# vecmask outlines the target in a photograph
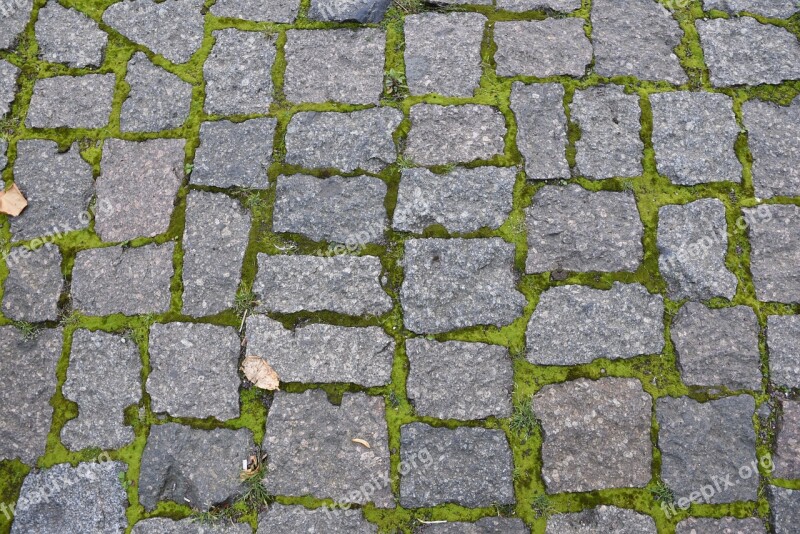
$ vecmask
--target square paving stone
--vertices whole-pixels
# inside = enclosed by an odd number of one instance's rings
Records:
[[[660,353],[664,347],[663,298],[659,295],[651,295],[644,286],[616,282],[610,290],[600,290],[582,286],[564,286],[548,289],[542,295],[527,327],[527,358],[532,363],[543,365],[576,365],[588,363],[598,358],[618,359]]]
[[[514,270],[514,246],[498,238],[485,239],[414,239],[406,241],[403,265],[405,276],[400,293],[406,327],[417,333],[438,333],[472,326],[485,325],[506,326],[521,316],[527,300],[516,288],[517,276]]]
[[[384,232],[388,225],[386,210],[384,203],[387,192],[386,182],[378,178],[363,176],[348,178],[336,176],[321,179],[306,175],[278,176],[273,214],[273,231],[299,233],[315,241],[326,241],[356,245],[382,241]]]
[[[771,486],[767,486],[767,492],[769,496],[771,518],[775,534],[795,534],[797,525],[800,523],[800,490],[792,490]]]
[[[796,268],[800,263],[800,207],[789,205],[772,205],[743,210],[745,216],[754,222],[748,227],[751,246],[751,270],[757,298],[762,301],[773,301],[787,303],[800,303],[800,271]],[[762,208],[766,208],[768,216],[759,218],[764,212]]]
[[[373,108],[349,113],[329,112],[303,112],[295,114],[288,125],[286,135],[286,163],[307,168],[333,168],[348,173],[358,169],[375,173],[379,172],[396,161],[397,151],[392,135],[404,117],[398,110],[390,108]]]
[[[350,22],[354,21],[362,23],[378,23],[382,21],[386,12],[391,4],[391,0],[353,0],[345,2],[338,0],[311,0],[308,15],[308,19],[335,22]]]
[[[384,314],[392,309],[392,302],[381,286],[382,267],[379,258],[372,256],[357,257],[347,256],[285,256],[258,254],[258,273],[253,288],[260,301],[259,311],[286,313],[293,313],[301,311],[329,311],[355,316]]]
[[[713,9],[724,11],[733,15],[744,11],[768,17],[781,18],[790,18],[795,12],[800,11],[800,6],[798,6],[796,0],[703,0],[703,6],[704,10],[709,11]]]
[[[570,12],[581,8],[581,0],[496,0],[496,5],[498,9],[518,12],[536,10],[550,10],[564,12]]]
[[[521,519],[497,517],[485,517],[473,523],[456,522],[424,524],[415,530],[415,534],[530,534],[530,529]]]
[[[157,324],[151,326],[149,346],[151,369],[145,387],[151,398],[153,413],[166,413],[174,417],[215,418],[222,421],[239,417],[239,392],[240,380],[238,372],[240,349],[240,340],[235,328],[207,324],[177,323]]]
[[[691,517],[679,522],[674,533],[679,534],[767,534],[764,524],[760,519],[753,518],[741,519],[730,517],[725,517],[720,519],[706,518],[691,518]]]
[[[33,0],[24,0],[19,2],[15,2],[8,4],[0,4],[0,50],[5,50],[14,48],[17,44],[20,36],[24,30],[30,18],[33,5]]]
[[[527,178],[531,180],[552,179],[565,179],[570,177],[570,171],[566,156],[566,149],[568,144],[566,115],[564,109],[564,87],[559,84],[541,84],[525,85],[516,81],[512,86],[510,103],[517,122],[517,146],[524,158]]]
[[[271,72],[276,56],[275,40],[261,32],[249,32],[232,29],[213,31],[215,43],[203,69],[206,86],[205,111],[210,114],[230,115],[243,114],[268,113],[273,97],[273,85]]]
[[[25,123],[28,128],[100,128],[108,124],[111,112],[116,80],[115,74],[90,74],[81,76],[60,76],[36,80]]]
[[[174,242],[161,245],[148,245],[136,248],[114,247],[81,251],[77,253],[72,273],[72,282],[71,289],[74,308],[90,315],[100,316],[121,313],[128,316],[142,314],[167,312],[170,305],[170,285],[173,274],[173,262]]]
[[[390,462],[384,397],[369,397],[362,393],[345,393],[339,407],[330,403],[324,390],[309,390],[302,394],[276,393],[268,415],[263,450],[268,456],[268,473],[264,483],[271,494],[297,497],[310,495],[318,499],[332,499],[338,503],[374,504],[379,508],[394,507],[389,477]],[[351,440],[361,439],[370,443],[370,449]]]
[[[584,20],[579,18],[549,19],[538,21],[513,21],[496,23],[494,30],[494,38],[497,48],[495,58],[498,76],[533,76],[542,78],[561,75],[581,77],[585,75],[587,67],[592,61],[593,56],[592,45],[584,30]]]
[[[108,34],[100,29],[97,23],[84,14],[74,9],[69,9],[62,6],[57,2],[49,2],[39,11],[35,26],[36,38],[39,45],[39,57],[44,61],[56,63],[64,63],[73,68],[81,68],[89,66],[98,67],[102,64],[108,39]]]
[[[401,427],[400,450],[400,503],[405,508],[416,508],[431,507],[447,503],[473,508],[515,504],[513,483],[513,458],[506,436],[501,430],[459,427],[455,429],[437,428],[421,423],[412,423]]]
[[[492,107],[472,104],[445,106],[429,104],[417,104],[410,109],[411,129],[408,135],[405,156],[418,165],[429,166],[456,163],[466,163],[478,160],[487,160],[504,153],[506,129],[505,119],[498,109]]]
[[[142,53],[138,51],[128,64],[126,80],[130,87],[130,92],[122,107],[120,120],[122,132],[154,132],[176,128],[182,125],[188,119],[192,97],[192,85],[182,80],[177,76],[155,65]]]
[[[354,104],[377,104],[383,91],[384,59],[386,44],[386,36],[383,30],[375,28],[364,28],[355,30],[345,29],[319,30],[288,30],[285,47],[286,65],[283,90],[289,102],[301,102],[322,103],[332,101]]]
[[[671,327],[671,336],[675,347],[678,364],[684,383],[691,386],[724,386],[733,390],[741,389],[760,390],[762,381],[758,321],[752,309],[745,306],[737,306],[730,308],[710,309],[700,303],[688,302],[680,309]]]
[[[756,197],[766,199],[778,196],[800,196],[800,136],[796,135],[797,124],[800,124],[800,98],[796,98],[788,108],[757,100],[751,100],[744,103],[742,109],[745,127],[748,131],[748,144],[753,158],[752,171]]]
[[[11,63],[4,60],[0,59],[0,119],[9,113],[11,105],[15,97],[18,88],[17,81],[20,69]]]
[[[2,312],[8,318],[32,323],[58,320],[58,301],[65,284],[61,267],[62,255],[55,245],[47,243],[42,248],[31,251],[25,250],[18,255],[7,259],[8,275],[5,281],[2,305]]]
[[[658,445],[662,457],[661,478],[674,492],[678,506],[689,501],[693,493],[704,491],[711,496],[701,502],[716,504],[756,500],[759,481],[757,473],[746,478],[740,476],[740,469],[757,465],[755,445],[756,441],[752,419],[755,408],[754,398],[745,394],[701,403],[686,397],[675,398],[669,397],[658,399],[656,411],[659,427]]]
[[[472,169],[458,167],[445,174],[435,174],[424,168],[404,169],[402,173],[393,220],[393,227],[397,230],[420,234],[429,226],[437,224],[444,226],[447,231],[453,233],[467,233],[477,231],[483,228],[497,229],[507,220],[513,207],[513,192],[518,168],[480,167]]]
[[[196,150],[190,180],[191,184],[212,186],[222,188],[236,187],[260,189],[265,189],[269,187],[267,171],[272,162],[273,142],[277,121],[272,118],[259,118],[236,123],[227,121],[203,122],[200,128],[200,144]]]
[[[178,521],[166,518],[155,517],[143,520],[135,524],[132,530],[132,534],[252,534],[252,527],[246,523],[223,522],[211,523],[203,523],[202,526],[198,526],[199,521],[195,518],[191,517]]]
[[[184,256],[183,261],[183,313],[199,317],[216,314],[233,306],[241,278],[242,266],[249,239],[251,220],[249,212],[242,207],[239,201],[220,193],[211,193],[199,191],[192,191],[188,194],[183,241]]]
[[[138,237],[154,237],[168,230],[178,190],[184,179],[185,139],[156,139],[140,142],[109,139],[104,143],[101,165],[101,173],[96,182],[98,202],[112,206],[113,210],[97,212],[95,230],[104,241],[117,242],[132,240]]]
[[[775,467],[771,475],[776,478],[785,479],[800,479],[800,402],[786,400],[781,403],[782,409],[777,432],[774,462]]]
[[[605,378],[597,381],[582,379],[544,387],[531,399],[534,413],[542,425],[544,437],[542,448],[542,473],[548,493],[581,492],[612,488],[644,487],[651,480],[652,445],[650,437],[651,429],[652,398],[644,391],[640,382],[633,379]]]
[[[434,93],[446,96],[470,97],[479,86],[482,70],[481,46],[487,17],[477,13],[422,13],[405,17],[404,21],[406,78],[410,92],[416,95]]]
[[[575,143],[577,151],[576,160],[576,170],[578,174],[591,179],[599,179],[615,177],[633,177],[641,175],[643,171],[642,162],[644,146],[640,137],[640,118],[639,97],[635,94],[625,94],[622,87],[609,85],[593,87],[576,92],[571,107],[573,120],[581,129],[581,138]]]
[[[211,14],[218,17],[235,18],[263,22],[271,22],[290,23],[294,22],[299,12],[300,0],[218,0],[211,8]]]
[[[656,525],[652,517],[631,510],[602,505],[596,508],[588,509],[578,513],[557,514],[550,517],[547,521],[546,534],[590,534],[604,532],[618,534],[657,534]]]
[[[733,102],[730,96],[714,93],[673,92],[650,95],[653,117],[653,141],[659,173],[666,175],[676,184],[685,185],[722,181],[741,182],[742,168],[734,149],[740,130],[733,112]]]
[[[74,332],[66,381],[63,386],[63,397],[78,404],[78,418],[67,421],[61,432],[61,440],[67,448],[76,451],[93,447],[109,450],[121,448],[134,440],[134,430],[124,422],[124,412],[126,408],[139,402],[142,394],[140,377],[142,366],[139,348],[134,342],[122,336],[100,332],[92,332],[80,329]]]
[[[778,386],[793,388],[800,388],[800,316],[767,316],[767,343],[769,355],[771,381]]]
[[[408,396],[418,415],[444,419],[475,420],[493,416],[501,418],[510,416],[512,410],[511,395],[513,388],[513,367],[508,350],[500,346],[456,341],[440,342],[417,338],[406,341],[406,350],[410,367],[407,384]]]
[[[280,323],[262,315],[256,315],[247,318],[247,354],[265,358],[277,373],[282,382],[315,383],[353,383],[368,387],[382,386],[390,383],[395,349],[394,340],[378,327],[347,327],[324,324],[311,324],[299,326],[292,330],[284,328]]]
[[[644,255],[642,242],[644,231],[634,195],[630,193],[602,192],[590,192],[577,185],[565,186],[546,186],[537,192],[530,207],[525,210],[528,239],[528,255],[526,271],[532,273],[560,270],[584,272],[595,271],[635,271],[640,265]]]
[[[674,300],[688,299],[707,300],[716,297],[734,298],[738,283],[736,276],[729,271],[725,263],[728,246],[728,230],[724,205],[719,199],[703,199],[683,205],[668,205],[659,209],[659,217],[657,243],[659,251],[659,268],[667,283],[667,295]]]
[[[302,506],[288,506],[275,503],[270,506],[268,511],[259,515],[257,534],[296,534],[301,532],[333,534],[377,534],[379,528],[365,520],[362,511],[357,509],[334,509],[323,507],[313,510],[308,509]]]
[[[206,510],[214,505],[226,502],[244,489],[239,478],[242,468],[242,462],[247,459],[254,449],[252,432],[246,429],[232,430],[228,429],[200,430],[173,423],[151,426],[150,431],[142,457],[138,488],[140,504],[148,511],[153,510],[159,501],[169,501],[198,510]]]
[[[768,24],[763,24],[750,17],[737,17],[730,19],[697,20],[696,25],[700,38],[706,63],[709,69],[712,84],[717,87],[740,85],[778,84],[785,80],[792,80],[800,78],[800,43],[794,35],[782,28]]]
[[[0,372],[0,404],[4,408],[0,416],[0,459],[8,460],[17,458],[29,465],[35,465],[36,460],[44,454],[47,437],[51,426],[53,410],[49,402],[56,391],[56,366],[62,355],[62,329],[43,329],[31,337],[26,337],[14,326],[2,326],[0,330]]]

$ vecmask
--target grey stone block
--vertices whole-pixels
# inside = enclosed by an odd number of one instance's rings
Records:
[[[739,519],[731,517],[724,517],[720,519],[706,518],[692,518],[690,517],[678,523],[675,530],[676,534],[767,534],[764,524],[760,519],[755,518]]]
[[[250,525],[246,523],[220,522],[214,523],[201,523],[198,519],[191,517],[178,521],[166,518],[155,517],[143,520],[135,524],[132,530],[132,534],[252,534],[252,529]]]
[[[0,139],[0,172],[4,169],[7,163],[7,157],[6,152],[8,144],[4,139]]]
[[[783,479],[800,479],[800,402],[785,400],[781,402],[782,412],[779,421],[776,439],[774,462],[775,467],[771,474],[774,478]]]
[[[312,510],[299,506],[289,506],[273,503],[267,512],[260,514],[256,534],[295,534],[301,532],[318,532],[328,534],[377,534],[378,527],[366,521],[361,510],[355,509],[345,510],[336,508],[332,509],[324,507]]]
[[[11,63],[7,61],[0,59],[0,118],[4,117],[11,110],[11,105],[15,98],[18,86],[17,81],[20,69]]]
[[[272,160],[273,142],[277,121],[272,118],[258,118],[236,123],[227,121],[203,122],[200,129],[200,143],[195,154],[193,171],[190,176],[190,183],[198,185],[205,185],[223,188],[234,187],[265,189],[269,186],[267,173]]]
[[[519,12],[534,10],[550,10],[562,12],[570,12],[581,8],[581,0],[496,0],[496,5],[498,9]]]
[[[767,345],[769,353],[770,369],[770,377],[772,382],[779,386],[794,388],[800,388],[800,316],[767,316]]]
[[[547,524],[546,534],[589,534],[597,532],[607,532],[617,534],[656,534],[656,524],[652,517],[631,510],[618,508],[613,506],[602,505],[595,508],[584,510],[578,513],[557,514],[549,518]]]
[[[308,15],[309,19],[330,22],[348,22],[353,21],[363,23],[378,23],[382,21],[386,12],[391,4],[391,0],[312,0],[309,9]]]
[[[521,519],[497,517],[484,517],[473,523],[457,522],[425,524],[415,530],[415,534],[529,534],[530,530]]]
[[[58,320],[58,301],[65,284],[61,267],[62,257],[58,248],[52,244],[45,244],[42,248],[31,251],[24,250],[20,256],[11,257],[5,261],[9,271],[4,286],[2,312],[8,318],[32,323]]]
[[[269,22],[290,23],[294,22],[299,12],[300,0],[218,0],[211,8],[211,12],[214,16],[250,20],[262,22]]]
[[[498,76],[533,76],[541,78],[563,75],[581,77],[585,75],[588,65],[592,62],[593,54],[592,45],[584,30],[584,20],[579,18],[568,18],[564,19],[549,19],[538,21],[512,21],[495,23],[494,38],[497,48],[495,58]]]
[[[794,534],[796,527],[800,522],[800,491],[787,489],[774,486],[767,486],[767,493],[769,497],[771,516],[775,534]]]
[[[768,17],[783,18],[790,18],[795,12],[800,11],[800,7],[795,0],[703,0],[703,8],[707,11],[714,9],[724,11],[730,14],[737,14],[741,12],[748,12]]]
[[[101,128],[109,123],[116,80],[115,74],[90,74],[81,76],[59,76],[36,80],[25,123],[30,128]]]
[[[175,75],[153,64],[143,53],[139,52],[129,61],[126,80],[130,87],[130,92],[122,107],[120,120],[122,132],[154,132],[176,128],[182,125],[189,116],[192,94],[192,86]]]
[[[566,115],[564,109],[564,87],[559,84],[541,84],[525,85],[517,81],[512,85],[511,108],[516,118],[517,126],[517,145],[525,160],[525,169],[529,180],[552,179],[565,179],[570,177],[570,171],[566,156],[566,149],[568,144]]]
[[[800,196],[800,140],[795,134],[796,126],[800,121],[800,98],[795,98],[791,106],[783,107],[770,103],[757,100],[751,100],[744,103],[742,109],[745,126],[748,132],[748,145],[753,158],[752,174],[756,197],[766,199],[778,196]]]
[[[758,300],[788,303],[800,303],[800,272],[795,267],[800,264],[800,207],[792,205],[770,205],[743,210],[744,216],[750,219],[749,232],[751,247],[751,262],[750,267]]]
[[[81,68],[89,66],[98,67],[102,64],[108,39],[108,34],[100,29],[97,23],[84,14],[74,9],[69,9],[62,6],[57,2],[49,2],[39,11],[35,27],[36,38],[39,45],[39,56],[42,60],[55,63],[64,63],[73,68]]]
[[[17,45],[19,38],[31,17],[31,13],[33,5],[33,0],[19,0],[9,4],[2,4],[0,7],[0,50],[12,49]]]

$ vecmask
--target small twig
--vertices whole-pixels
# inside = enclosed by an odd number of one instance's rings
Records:
[[[239,332],[241,334],[243,330],[248,313],[249,309],[245,309],[240,327]]]

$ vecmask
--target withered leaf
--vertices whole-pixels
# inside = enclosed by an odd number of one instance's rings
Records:
[[[270,391],[279,390],[279,379],[278,375],[268,362],[257,356],[250,355],[246,357],[242,363],[241,370],[245,375],[256,387]]]
[[[28,203],[24,196],[15,183],[11,188],[6,191],[0,192],[0,213],[12,216],[17,216],[27,207]]]

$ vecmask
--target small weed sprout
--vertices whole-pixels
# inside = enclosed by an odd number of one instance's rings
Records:
[[[237,315],[242,315],[247,312],[248,314],[253,312],[258,304],[257,297],[248,286],[239,290],[236,295],[234,301],[234,309]]]
[[[530,503],[535,516],[537,519],[548,518],[556,511],[547,495],[539,495]]]
[[[540,428],[540,424],[533,411],[532,398],[529,398],[521,402],[516,403],[509,424],[511,430],[523,439],[528,439]]]
[[[654,487],[650,491],[655,501],[659,503],[672,504],[675,500],[675,496],[673,491],[662,481],[658,481]]]
[[[384,84],[386,95],[393,100],[402,100],[403,96],[408,90],[405,75],[401,72],[395,69],[390,69],[386,74]]]
[[[394,8],[395,7],[400,11],[405,14],[413,14],[421,12],[423,8],[423,0],[394,0],[392,4]]]
[[[415,166],[414,162],[410,159],[405,157],[406,156],[400,156],[397,161],[397,164],[399,168],[403,170],[405,169],[409,169]]]
[[[15,325],[20,332],[25,340],[33,339],[36,335],[38,330],[36,326],[28,322],[23,321],[15,322]]]

